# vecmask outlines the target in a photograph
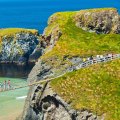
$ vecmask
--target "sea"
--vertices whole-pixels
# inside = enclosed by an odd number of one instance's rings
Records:
[[[67,11],[77,11],[83,9],[97,8],[110,7],[114,7],[118,9],[119,12],[120,10],[120,0],[82,0],[0,0],[0,28],[23,28],[38,29],[40,33],[43,33],[44,29],[47,25],[47,23],[49,16],[50,16],[56,12]]]

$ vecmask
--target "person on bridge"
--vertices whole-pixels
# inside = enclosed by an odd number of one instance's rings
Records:
[[[86,58],[83,58],[83,62],[86,62]]]
[[[4,90],[8,89],[7,88],[7,81],[5,79],[4,84]]]
[[[2,91],[2,83],[0,83],[0,91]]]
[[[11,81],[9,79],[7,83],[8,90],[11,89]]]
[[[93,60],[93,55],[91,55],[90,58],[90,60]]]

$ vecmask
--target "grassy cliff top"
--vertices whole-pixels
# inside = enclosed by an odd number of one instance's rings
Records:
[[[105,120],[119,120],[120,118],[120,74],[120,60],[114,60],[114,61],[106,63],[96,64],[86,68],[76,71],[69,73],[60,78],[53,80],[51,83],[52,88],[63,98],[69,103],[71,103],[72,107],[76,109],[86,109],[91,110],[91,111],[100,115],[104,114],[105,116]]]
[[[100,54],[113,53],[120,53],[120,35],[111,33],[109,34],[100,34],[92,33],[85,31],[80,28],[76,27],[74,20],[74,16],[79,12],[77,11],[75,12],[60,12],[56,13],[50,17],[48,22],[48,26],[45,31],[45,34],[48,35],[57,27],[59,27],[60,31],[62,32],[62,36],[61,36],[53,50],[50,52],[46,54],[48,55],[43,56],[43,58],[48,59],[53,56],[57,56],[61,58],[68,55],[71,56],[87,56]],[[114,8],[103,8],[109,10],[113,9],[114,11]],[[101,9],[97,9],[96,11],[101,11]]]
[[[34,34],[37,34],[38,32],[38,31],[34,29],[30,29],[18,28],[9,28],[5,29],[0,29],[0,36],[2,37],[6,35],[9,35],[7,36],[12,35],[13,35],[20,32],[30,32]]]
[[[117,12],[117,9],[115,8],[98,8],[94,9],[89,9],[81,10],[81,12],[95,12],[108,11],[113,11]]]
[[[120,70],[120,60],[114,60],[114,61],[106,63],[93,65],[90,67],[73,72],[69,73],[62,77],[54,80],[51,83],[52,88],[62,97],[68,102],[76,109],[80,109],[84,108],[92,111],[100,115],[104,114],[105,118],[105,120],[119,120],[120,118],[120,74],[119,76]],[[66,65],[67,59],[65,62],[64,58],[69,57],[78,56],[83,57],[87,57],[91,55],[97,55],[111,53],[120,53],[120,34],[116,34],[112,33],[108,34],[100,34],[92,33],[85,31],[80,28],[76,27],[75,23],[74,18],[78,11],[74,12],[60,12],[56,13],[50,17],[48,22],[48,26],[45,31],[45,35],[49,35],[58,27],[62,34],[54,48],[49,52],[42,56],[42,60],[47,62],[47,63],[52,65],[59,69],[62,64]],[[115,10],[117,9],[112,8],[106,9],[108,8],[104,8],[103,10]],[[89,11],[97,11],[101,12],[102,9],[92,10]]]

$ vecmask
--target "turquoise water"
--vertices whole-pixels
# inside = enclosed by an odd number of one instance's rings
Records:
[[[21,88],[23,89],[19,89],[12,91],[0,92],[0,120],[15,120],[15,118],[19,116],[23,109],[24,104],[25,100],[26,99],[17,99],[17,98],[22,96],[26,96],[28,91],[28,88]],[[24,79],[12,78],[0,77],[0,82],[3,83],[5,79],[6,80],[11,80],[11,84],[15,87],[23,86],[27,85],[27,81]]]
[[[24,99],[17,99],[20,97],[27,96],[28,88],[23,88],[21,89],[17,89],[13,91],[10,91],[0,92],[0,120],[15,120],[16,118],[17,117],[22,113],[25,101],[25,97]],[[27,76],[29,73],[32,67],[31,65],[31,67],[29,66],[30,67],[24,66],[18,66],[11,64],[12,65],[8,64],[3,65],[5,64],[0,64],[0,77],[0,83],[3,84],[6,79],[7,83],[9,79],[11,82],[12,89],[13,88],[15,88],[27,85],[27,80],[25,79],[21,79],[23,78],[27,78]],[[1,88],[0,86],[0,91],[3,91],[4,90],[4,86],[2,86]],[[5,76],[3,77],[1,77],[1,76]]]
[[[103,0],[105,1],[97,0],[0,0],[0,28],[15,27],[30,28],[34,28],[38,29],[42,33],[44,28],[47,24],[47,20],[50,15],[56,12],[63,11],[70,11],[84,9],[92,8],[109,7],[116,7],[119,11],[120,9],[120,1],[118,0]]]

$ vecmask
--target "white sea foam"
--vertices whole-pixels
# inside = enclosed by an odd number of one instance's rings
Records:
[[[26,98],[28,96],[23,96],[19,97],[16,97],[16,100],[21,100]]]

